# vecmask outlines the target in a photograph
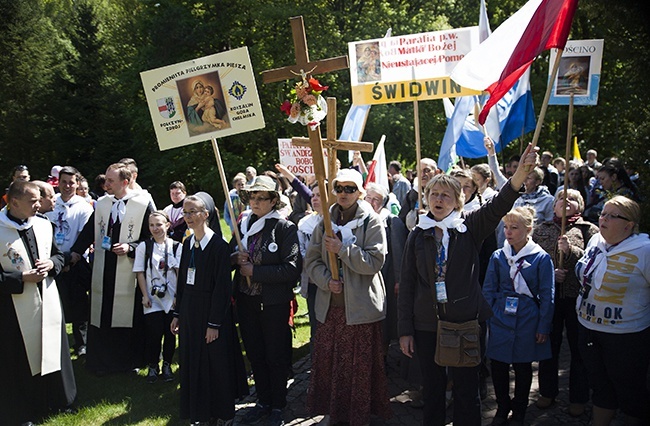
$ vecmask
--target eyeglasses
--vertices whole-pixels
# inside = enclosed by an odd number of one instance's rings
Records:
[[[183,211],[182,214],[185,217],[192,216],[202,212],[203,211],[199,211],[194,210],[190,211]]]
[[[347,194],[352,194],[359,190],[356,186],[342,186],[338,185],[334,187],[334,191],[339,194],[343,192]]]
[[[600,214],[600,218],[605,219],[621,219],[626,221],[630,221],[631,220],[623,216],[616,214],[607,213],[601,212]]]
[[[272,199],[272,197],[265,197],[257,196],[259,197],[250,196],[249,199],[249,201],[254,202],[260,202],[267,201]]]

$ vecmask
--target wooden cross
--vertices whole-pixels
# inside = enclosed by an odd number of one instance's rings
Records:
[[[315,70],[317,74],[349,68],[348,56],[337,57],[314,62],[310,62],[309,58],[303,18],[299,16],[290,18],[295,49],[296,65],[279,68],[262,72],[263,82],[267,83],[293,79],[297,76],[311,75]],[[326,235],[330,237],[334,236],[329,213],[329,196],[325,182],[326,173],[323,152],[323,142],[320,131],[320,125],[313,129],[307,125],[309,137],[308,144],[311,148],[314,169],[320,190],[320,195],[323,202],[323,222]],[[326,141],[332,144],[332,149],[343,148],[342,141],[336,141],[336,98],[328,98],[328,112],[327,117],[328,129]],[[328,253],[331,274],[333,280],[339,280],[339,270],[335,253]],[[334,150],[334,155],[330,155],[330,170],[335,170],[336,155]],[[364,145],[362,150],[350,145],[345,145],[351,149],[367,151],[369,146]],[[304,143],[304,138],[295,138],[302,139],[299,143]],[[372,151],[372,144],[370,144],[370,151]]]
[[[304,72],[311,73],[311,71],[316,70],[316,74],[320,74],[349,68],[349,61],[347,55],[322,60],[318,61],[310,62],[304,25],[303,17],[299,16],[290,18],[295,51],[296,65],[288,66],[270,70],[262,71],[262,77],[264,83],[276,82],[294,78],[301,75]]]
[[[327,176],[332,180],[336,173],[336,166],[337,150],[348,150],[366,152],[372,152],[374,148],[373,143],[367,142],[362,142],[342,141],[336,139],[337,129],[336,106],[336,98],[332,97],[327,97],[327,138],[321,139],[321,148],[327,149],[329,159]],[[311,147],[311,139],[296,137],[292,137],[292,144],[296,146],[307,146]]]

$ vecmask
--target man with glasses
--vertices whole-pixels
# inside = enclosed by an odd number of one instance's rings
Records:
[[[421,188],[422,193],[431,178],[437,174],[442,172],[437,168],[437,164],[432,158],[421,158],[417,179],[417,184],[414,182],[413,188],[407,192],[406,196],[400,200],[401,209],[399,213],[399,216],[406,225],[410,231],[416,224],[417,216],[419,214],[419,210],[423,210],[425,206],[418,206],[418,188]],[[427,202],[425,201],[423,196],[423,203]]]
[[[148,216],[154,209],[148,197],[129,188],[132,177],[128,165],[116,163],[108,167],[106,174],[106,187],[110,196],[99,198],[95,211],[79,235],[71,250],[72,262],[76,263],[93,241],[95,249],[91,288],[90,324],[88,328],[87,353],[86,366],[99,375],[112,372],[125,372],[144,365],[144,320],[142,308],[139,302],[142,296],[136,285],[136,277],[132,270],[136,248],[139,243],[150,236],[148,225]]]
[[[66,320],[68,323],[72,323],[74,342],[73,347],[78,356],[82,356],[86,354],[85,338],[89,305],[87,292],[90,284],[90,266],[86,260],[82,259],[73,266],[70,262],[70,251],[93,212],[93,208],[83,197],[76,195],[80,175],[77,169],[71,166],[65,166],[59,170],[59,187],[60,193],[56,196],[53,210],[45,214],[55,227],[55,241],[60,250],[65,254],[66,265],[57,280],[59,287]]]

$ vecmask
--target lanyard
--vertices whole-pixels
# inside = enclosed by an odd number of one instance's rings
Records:
[[[445,248],[441,240],[440,245],[440,250],[436,250],[436,263],[438,267],[438,281],[443,275],[443,267],[445,266],[446,260],[446,255]]]
[[[515,273],[512,279],[511,279],[513,286],[515,289],[516,290],[515,284],[515,280],[517,276],[521,271],[523,268],[524,259],[522,258],[517,261],[517,263],[518,265]]]

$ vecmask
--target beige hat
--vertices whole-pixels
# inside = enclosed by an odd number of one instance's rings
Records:
[[[276,209],[282,209],[286,204],[281,201],[280,194],[276,188],[277,186],[275,181],[271,178],[264,175],[254,177],[252,185],[246,185],[243,189],[239,191],[240,198],[244,203],[249,204],[249,199],[250,193],[259,192],[269,192],[274,194],[274,196],[277,200]]]
[[[339,182],[352,182],[356,184],[357,188],[361,191],[363,190],[363,178],[361,174],[356,170],[347,168],[348,169],[343,169],[339,170],[335,178],[332,183],[332,188],[336,187]]]

